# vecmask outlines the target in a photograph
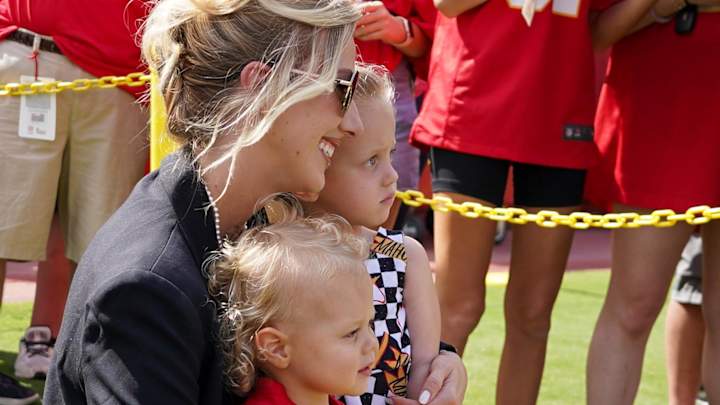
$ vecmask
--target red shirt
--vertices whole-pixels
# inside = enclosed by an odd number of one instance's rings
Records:
[[[436,14],[436,10],[433,4],[432,0],[383,0],[383,3],[391,14],[404,17],[419,27],[431,42],[434,35],[434,29]],[[398,66],[404,55],[394,47],[379,40],[371,41],[362,41],[356,40],[361,61],[369,63],[384,65],[391,73]],[[418,58],[416,59],[410,59],[413,65],[427,62],[427,58]],[[425,69],[425,77],[428,72]]]
[[[589,172],[587,197],[602,206],[615,202],[627,205],[654,209],[665,208],[684,211],[691,206],[705,204],[712,206],[720,205],[720,184],[716,177],[720,170],[720,30],[720,12],[700,12],[692,35],[676,35],[673,23],[652,25],[622,40],[613,47],[607,76],[602,92],[596,119],[597,141],[601,154],[601,164]]]
[[[411,136],[414,142],[465,153],[540,165],[571,168],[586,168],[594,162],[597,153],[591,130],[595,109],[594,84],[594,57],[590,37],[589,10],[606,8],[614,0],[573,0],[548,0],[543,11],[536,11],[531,28],[527,26],[520,12],[522,0],[490,0],[485,4],[467,11],[454,19],[439,15],[432,51],[429,82],[430,88]]]
[[[296,405],[288,396],[283,386],[278,382],[269,378],[264,377],[257,380],[255,386],[247,399],[243,404],[246,405],[281,405],[285,404],[290,405]],[[344,405],[340,401],[329,395],[328,405]]]
[[[149,11],[150,6],[146,0],[0,0],[0,41],[20,27],[44,35],[52,37],[65,56],[84,70],[97,77],[108,75],[121,75],[144,70],[140,59],[139,40],[137,34],[140,24]]]

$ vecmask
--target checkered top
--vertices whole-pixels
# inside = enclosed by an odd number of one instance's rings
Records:
[[[367,392],[359,397],[345,396],[340,398],[346,405],[385,405],[387,396],[391,392],[396,396],[407,396],[408,375],[410,367],[411,344],[409,332],[406,321],[406,312],[403,303],[406,263],[404,239],[402,232],[380,228],[374,240],[369,257],[365,262],[368,272],[374,283],[373,296],[375,310],[374,331],[380,346],[380,359],[369,379]]]

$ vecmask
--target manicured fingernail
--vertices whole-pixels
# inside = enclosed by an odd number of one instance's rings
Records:
[[[430,393],[428,390],[426,390],[422,392],[419,398],[419,403],[423,405],[427,404],[429,402],[431,394]]]

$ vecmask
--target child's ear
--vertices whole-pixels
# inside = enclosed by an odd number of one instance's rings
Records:
[[[270,72],[271,67],[258,61],[251,61],[245,66],[243,68],[240,74],[240,85],[244,88],[251,88],[255,86],[264,80]]]
[[[277,368],[282,369],[287,368],[290,363],[290,347],[288,343],[288,336],[276,328],[270,327],[265,327],[256,332],[255,337],[255,342],[258,352],[258,360],[269,364]]]

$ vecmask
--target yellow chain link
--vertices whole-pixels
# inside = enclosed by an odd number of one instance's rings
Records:
[[[468,218],[483,218],[496,221],[506,221],[512,224],[523,224],[534,223],[541,227],[552,228],[559,226],[566,226],[576,229],[601,228],[609,229],[628,228],[637,228],[646,226],[663,227],[673,226],[679,222],[685,222],[691,225],[700,225],[720,218],[720,207],[711,208],[707,205],[692,207],[683,213],[676,213],[672,210],[666,209],[654,211],[650,214],[626,213],[593,214],[585,212],[575,212],[568,214],[561,214],[555,211],[543,210],[536,213],[529,213],[524,209],[512,207],[499,207],[495,208],[472,202],[455,203],[452,199],[442,196],[427,198],[422,192],[415,190],[397,191],[396,196],[409,206],[416,207],[426,205],[439,212],[454,212]],[[99,78],[46,82],[0,84],[0,96],[17,96],[37,94],[52,94],[70,90],[80,92],[95,88],[112,88],[120,86],[136,87],[147,85],[151,80],[151,74],[136,72],[123,76],[104,76]]]
[[[471,219],[482,218],[497,221],[506,221],[513,224],[522,224],[533,223],[544,228],[553,228],[559,226],[566,226],[576,229],[601,228],[608,229],[635,228],[651,226],[658,227],[668,227],[673,226],[680,222],[685,222],[691,225],[700,225],[710,221],[720,219],[720,207],[712,208],[706,205],[692,207],[683,213],[677,213],[669,209],[656,210],[649,214],[641,214],[630,212],[622,213],[594,214],[586,212],[575,212],[568,214],[561,214],[555,211],[547,210],[542,210],[536,213],[529,213],[522,208],[508,207],[499,207],[495,208],[472,202],[455,203],[452,199],[444,196],[437,196],[428,199],[422,192],[415,190],[397,191],[396,197],[401,200],[407,205],[415,207],[426,205],[439,212],[454,212]]]
[[[52,94],[70,90],[79,92],[94,88],[112,88],[120,86],[136,87],[141,86],[145,86],[151,79],[149,74],[141,72],[137,72],[122,76],[104,76],[99,78],[85,79],[78,79],[71,81],[58,81],[46,82],[24,83],[14,83],[0,84],[0,96],[17,96],[39,94]]]

